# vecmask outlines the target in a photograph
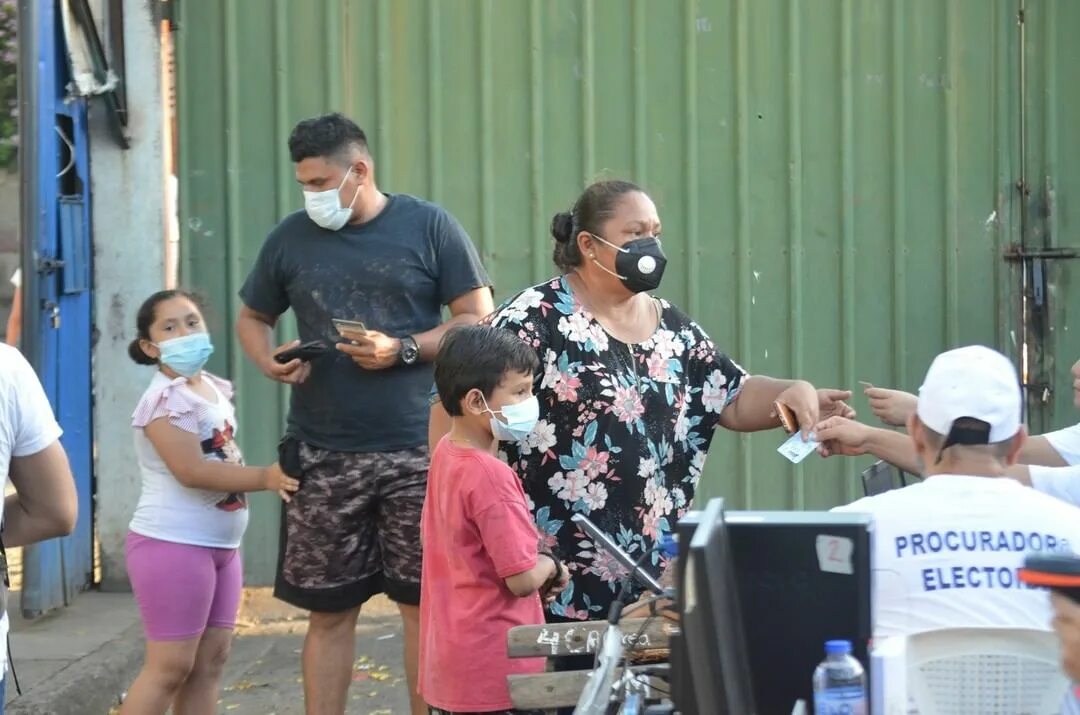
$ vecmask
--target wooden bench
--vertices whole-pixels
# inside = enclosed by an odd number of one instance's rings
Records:
[[[607,620],[514,627],[508,633],[508,653],[511,658],[527,658],[537,657],[554,658],[595,654],[608,627]],[[508,676],[510,695],[516,709],[550,709],[574,706],[586,684],[591,670],[580,670]],[[624,646],[629,653],[631,664],[667,662],[670,637],[679,628],[676,623],[664,617],[654,617],[649,619],[631,618],[621,620],[620,627],[624,634]],[[635,677],[633,687],[642,689],[647,697],[652,693],[664,693],[668,687],[666,682],[654,676],[639,675]],[[620,670],[615,678],[622,677]]]

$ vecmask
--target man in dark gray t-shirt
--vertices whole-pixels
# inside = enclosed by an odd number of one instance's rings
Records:
[[[240,293],[243,304],[236,328],[247,356],[270,378],[293,385],[285,446],[295,455],[302,487],[286,505],[275,596],[312,612],[303,655],[304,687],[308,713],[344,713],[353,660],[355,625],[361,604],[382,591],[399,605],[405,628],[405,658],[414,715],[427,712],[415,693],[420,565],[419,519],[426,487],[428,394],[433,378],[431,363],[443,334],[450,326],[473,323],[493,310],[490,282],[465,231],[445,209],[412,196],[379,192],[365,135],[351,120],[333,113],[299,122],[289,138],[289,147],[305,197],[305,210],[286,217],[268,236]],[[335,349],[308,362],[297,359],[278,365],[274,354],[313,340],[324,340]],[[274,348],[272,327],[290,307],[296,317],[300,342]],[[365,329],[340,335],[334,320],[362,323]],[[452,318],[442,323],[442,307],[448,307]]]

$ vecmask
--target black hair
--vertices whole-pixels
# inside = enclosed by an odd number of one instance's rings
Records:
[[[557,213],[552,219],[550,232],[555,241],[553,256],[554,264],[565,273],[582,264],[582,257],[576,238],[581,231],[601,235],[601,225],[614,216],[616,204],[625,194],[644,191],[632,182],[621,180],[605,180],[596,182],[587,187],[574,204],[570,211]]]
[[[140,344],[140,340],[150,340],[149,330],[156,318],[156,313],[158,305],[168,300],[179,297],[189,299],[202,312],[202,301],[198,296],[187,291],[176,289],[158,291],[145,300],[139,309],[136,318],[136,328],[137,336],[128,346],[129,357],[137,364],[150,366],[159,364],[157,360],[144,352]]]
[[[293,129],[288,140],[289,149],[292,162],[297,163],[308,158],[319,158],[334,159],[340,162],[351,163],[350,148],[356,148],[369,155],[366,133],[355,122],[339,113],[330,113],[302,120]]]
[[[463,415],[460,402],[470,390],[477,389],[488,399],[507,373],[523,373],[534,375],[541,365],[535,351],[511,331],[484,325],[456,327],[447,332],[441,342],[435,362],[435,382],[441,403],[450,417]]]

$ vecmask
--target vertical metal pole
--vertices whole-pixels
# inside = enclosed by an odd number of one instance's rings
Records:
[[[1026,71],[1026,11],[1025,0],[1020,0],[1017,19],[1019,38],[1019,176],[1016,184],[1020,203],[1020,247],[1022,254],[1029,246],[1029,227],[1027,167],[1027,94]],[[1020,322],[1021,344],[1021,377],[1024,393],[1022,420],[1030,422],[1033,396],[1029,387],[1033,376],[1032,353],[1039,348],[1033,344],[1030,295],[1032,287],[1031,276],[1031,263],[1026,257],[1020,260],[1021,278],[1021,309]]]
[[[18,163],[20,175],[20,255],[22,278],[22,319],[21,348],[30,363],[39,369],[40,361],[38,283],[36,260],[36,242],[40,227],[40,212],[38,187],[39,169],[37,150],[40,132],[38,109],[42,100],[39,79],[42,68],[40,45],[40,0],[18,0],[18,65],[17,69],[19,142]]]
[[[1019,42],[1019,94],[1020,108],[1019,121],[1020,143],[1019,150],[1020,174],[1018,182],[1018,187],[1022,196],[1026,196],[1028,189],[1026,176],[1027,140],[1027,111],[1026,58],[1026,13],[1025,0],[1019,0],[1018,20]],[[1027,237],[1027,206],[1026,202],[1022,202],[1020,207],[1021,221],[1021,241],[1026,243]]]

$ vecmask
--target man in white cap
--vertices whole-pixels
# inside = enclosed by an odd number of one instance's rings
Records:
[[[1051,613],[1047,592],[1026,587],[1017,577],[1025,552],[1071,550],[1080,545],[1080,509],[1026,487],[1006,475],[1028,438],[1020,420],[1022,397],[1017,373],[1007,357],[984,346],[970,346],[942,353],[934,360],[920,389],[916,411],[906,424],[925,478],[922,483],[857,501],[836,510],[874,514],[875,524],[874,637],[902,635],[943,628],[991,626],[1050,629]]]
[[[1080,507],[1080,423],[1062,429],[1029,438],[1008,473],[1019,482]],[[918,473],[917,458],[911,442],[905,433],[866,425],[846,418],[833,417],[816,426],[815,435],[822,444],[820,450],[823,456],[842,455],[849,456],[872,455],[908,472]],[[916,408],[918,398],[906,392],[868,386],[865,392],[870,402],[872,412],[888,425],[902,428]],[[1074,405],[1080,409],[1080,359],[1072,366]]]

